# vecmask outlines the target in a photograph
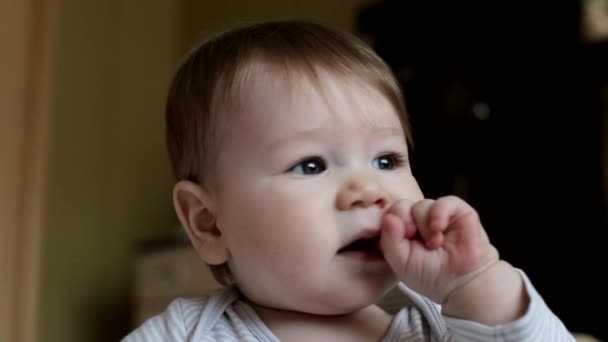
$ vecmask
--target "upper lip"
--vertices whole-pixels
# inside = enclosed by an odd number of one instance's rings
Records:
[[[363,239],[371,239],[376,238],[380,236],[380,230],[378,229],[371,228],[367,228],[362,230],[358,233],[357,234],[352,236],[341,246],[339,250],[341,250],[351,244],[358,240]]]

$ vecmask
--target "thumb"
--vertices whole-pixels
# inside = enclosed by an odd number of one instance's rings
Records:
[[[385,259],[397,276],[401,278],[405,273],[405,269],[409,259],[411,245],[411,241],[406,236],[405,222],[397,216],[392,214],[386,214],[383,219],[380,243]]]

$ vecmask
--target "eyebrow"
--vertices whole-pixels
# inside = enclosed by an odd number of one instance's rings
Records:
[[[266,151],[272,152],[293,141],[314,139],[328,134],[328,132],[333,130],[333,128],[318,127],[320,128],[316,128],[297,130],[287,137],[282,137],[270,144],[266,149]],[[371,127],[372,132],[373,130],[372,136],[376,137],[379,136],[396,136],[405,138],[404,134],[401,127],[395,127],[392,126],[388,127]]]

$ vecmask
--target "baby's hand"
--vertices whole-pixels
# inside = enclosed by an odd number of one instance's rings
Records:
[[[405,200],[398,201],[389,210],[383,219],[381,246],[386,260],[401,281],[415,291],[438,303],[443,303],[454,290],[465,284],[489,266],[498,261],[498,252],[491,244],[480,222],[477,212],[467,203],[455,196],[448,196],[433,200],[426,199],[415,203]]]

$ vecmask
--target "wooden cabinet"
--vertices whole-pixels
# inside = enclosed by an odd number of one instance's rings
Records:
[[[198,297],[206,295],[222,286],[215,281],[207,265],[203,263],[193,248],[188,244],[157,249],[142,253],[138,256],[136,261],[134,298],[135,302],[134,323],[139,325],[149,318],[164,311],[172,300],[179,297]]]

